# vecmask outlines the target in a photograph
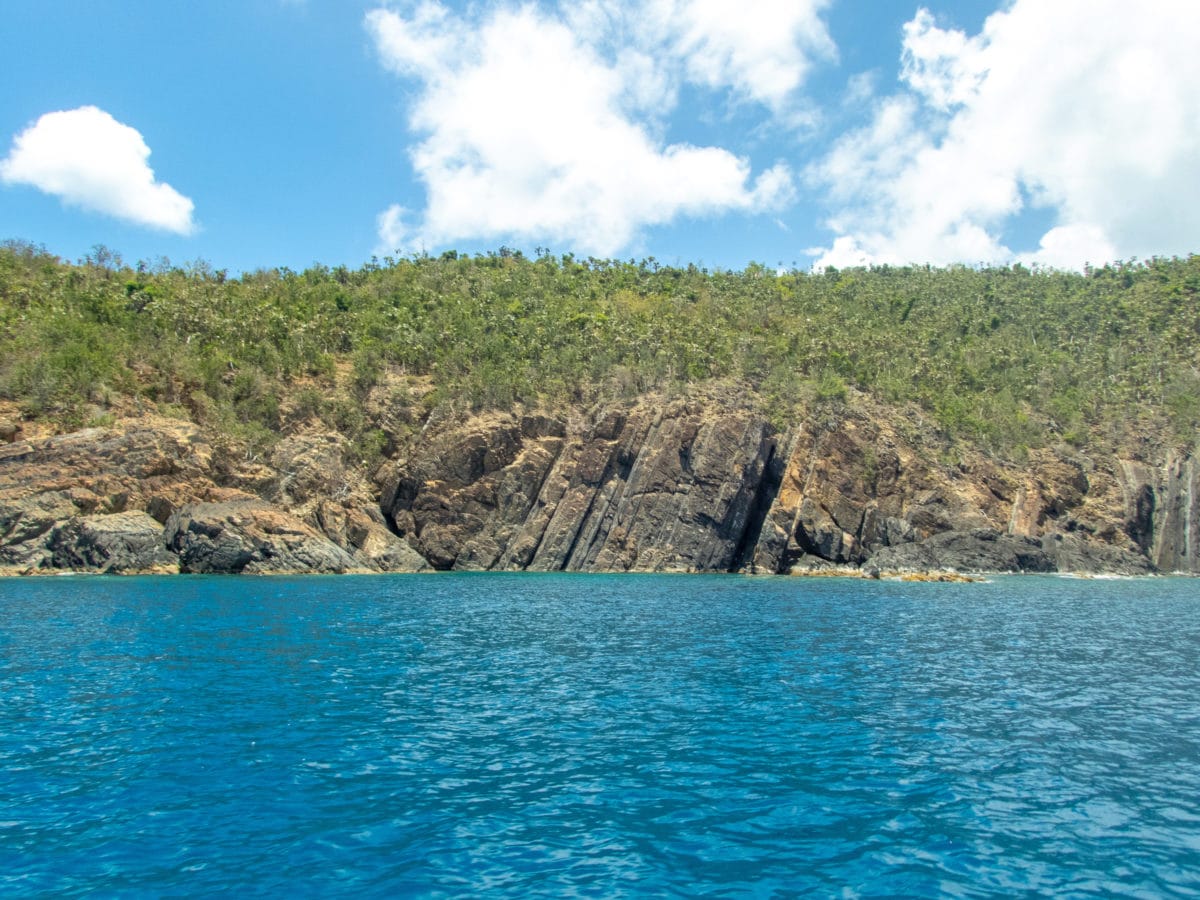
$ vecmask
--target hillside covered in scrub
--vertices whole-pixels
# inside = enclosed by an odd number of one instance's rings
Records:
[[[235,277],[204,263],[127,265],[103,247],[74,265],[24,243],[0,247],[0,422],[11,445],[0,460],[0,568],[243,571],[435,568],[546,568],[788,571],[802,564],[868,565],[882,554],[897,566],[946,564],[936,542],[966,541],[956,559],[983,552],[972,569],[1193,569],[1194,443],[1200,419],[1200,257],[1149,260],[1075,273],[1008,268],[881,267],[809,274],[750,265],[741,272],[511,252],[376,260],[358,269],[261,270]],[[116,565],[109,549],[81,555],[106,530],[139,533],[150,565]],[[202,536],[207,563],[188,562]]]
[[[431,379],[426,404],[456,401],[478,408],[636,395],[716,378],[737,380],[757,392],[774,417],[784,422],[796,404],[839,401],[850,386],[889,402],[914,402],[950,436],[1008,455],[1061,440],[1083,447],[1096,437],[1156,431],[1165,442],[1190,442],[1200,416],[1200,256],[1105,267],[1082,274],[1009,268],[907,268],[779,273],[754,264],[739,272],[544,255],[533,260],[505,250],[485,256],[400,259],[350,269],[264,270],[233,277],[206,264],[127,266],[101,248],[81,264],[69,264],[25,244],[0,248],[0,396],[19,406],[21,417],[79,427],[129,402],[224,429],[235,438],[261,443],[314,415],[371,445],[359,401],[387,366]]]

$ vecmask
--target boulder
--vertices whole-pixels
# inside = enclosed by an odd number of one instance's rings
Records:
[[[165,545],[179,556],[180,571],[192,573],[227,573],[272,574],[307,572],[322,573],[341,573],[364,570],[349,554],[297,518],[256,499],[226,502],[203,502],[186,504],[172,514],[165,528]]]
[[[158,573],[178,571],[179,559],[164,546],[164,527],[146,512],[133,511],[73,518],[56,529],[48,545],[51,555],[48,562],[55,568],[82,571],[121,573],[151,572]]]
[[[36,569],[47,563],[52,554],[49,548],[56,526],[79,515],[80,509],[70,492],[58,490],[46,490],[18,496],[5,495],[0,491],[0,567],[15,570]]]
[[[417,572],[431,570],[431,565],[407,543],[390,532],[383,523],[381,514],[377,510],[349,509],[334,501],[324,500],[317,505],[315,516],[316,523],[324,535],[352,555],[359,564],[369,569],[384,572]]]

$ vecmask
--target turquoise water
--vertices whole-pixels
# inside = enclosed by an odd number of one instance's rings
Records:
[[[797,894],[867,896],[1200,896],[1200,582],[1169,579],[1126,581],[1009,578],[972,586],[724,577],[437,575],[388,577],[48,579],[0,581],[0,895],[245,896],[789,896]]]

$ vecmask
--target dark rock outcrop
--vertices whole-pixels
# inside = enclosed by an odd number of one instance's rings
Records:
[[[439,420],[383,476],[382,508],[399,532],[438,568],[639,571],[751,571],[771,573],[836,566],[993,571],[1146,573],[1155,559],[1188,559],[1167,536],[1197,518],[1186,486],[1192,470],[1177,463],[1178,474],[1132,495],[1115,460],[1102,464],[1062,447],[1033,451],[1027,467],[1006,466],[978,452],[953,447],[919,420],[868,404],[798,423],[787,435],[779,435],[748,406],[710,396],[656,403],[652,398],[583,416],[538,421],[497,414]]]
[[[179,570],[179,559],[164,546],[164,527],[146,512],[132,511],[72,518],[55,530],[47,545],[50,555],[50,564],[57,569],[119,573],[165,573]]]
[[[1058,572],[1086,574],[1108,574],[1128,576],[1151,575],[1156,570],[1149,559],[1133,550],[1093,540],[1087,540],[1076,534],[1055,533],[1041,539],[1043,551]]]
[[[775,443],[767,423],[746,409],[717,409],[705,402],[677,400],[662,404],[643,403],[599,413],[591,421],[554,419],[541,416],[487,416],[447,425],[429,436],[411,457],[395,467],[383,493],[383,506],[399,534],[406,536],[438,568],[633,571],[727,571],[736,568],[752,524],[753,512]]]
[[[295,436],[281,441],[268,465],[216,450],[197,426],[173,420],[146,418],[35,441],[18,441],[0,447],[0,571],[18,573],[56,570],[117,573],[147,571],[272,572],[418,571],[429,566],[413,549],[389,532],[365,476],[344,464],[345,440],[336,435]]]
[[[360,569],[350,555],[301,521],[258,500],[249,499],[222,503],[206,502],[187,504],[173,514],[165,526],[165,546],[178,556],[180,571],[190,573],[227,573],[272,574],[305,572],[324,573],[343,573]]]
[[[1057,534],[1044,538],[1004,534],[988,529],[977,529],[969,532],[944,532],[919,542],[912,542],[882,548],[870,558],[865,568],[873,572],[950,571],[980,573],[1041,573],[1056,572],[1143,575],[1153,571],[1148,560],[1132,552],[1072,536]]]
[[[871,567],[883,570],[910,570],[926,571],[946,569],[975,572],[1055,572],[1054,565],[1044,552],[1040,539],[1023,536],[1007,535],[988,529],[977,529],[969,532],[950,531],[938,534],[919,542],[913,542],[882,548],[871,558]]]
[[[1161,472],[1153,505],[1155,509],[1151,558],[1160,570],[1168,572],[1200,572],[1200,493],[1198,481],[1200,474],[1195,457],[1170,454]]]
[[[400,390],[368,405],[395,453],[371,479],[345,437],[313,429],[283,437],[266,459],[248,459],[195,425],[151,416],[50,438],[0,443],[0,571],[404,572],[428,569],[577,571],[784,572],[853,566],[867,570],[1048,571],[1136,574],[1152,571],[1200,572],[1200,467],[1191,455],[1135,447],[1129,456],[1088,456],[1066,446],[1033,449],[1022,466],[1005,463],[961,443],[952,445],[913,408],[895,409],[856,395],[844,406],[814,410],[780,432],[728,384],[673,398],[653,396],[584,409],[466,414],[441,406],[422,419],[412,394]]]

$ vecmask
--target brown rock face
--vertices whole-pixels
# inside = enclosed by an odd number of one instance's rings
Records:
[[[952,447],[908,413],[861,403],[837,414],[811,417],[780,436],[745,404],[710,398],[627,404],[589,417],[536,418],[494,414],[440,421],[415,442],[407,459],[395,462],[383,482],[382,508],[399,532],[438,568],[612,571],[750,571],[773,573],[832,565],[864,566],[881,554],[891,567],[1002,571],[1146,572],[1151,561],[1187,562],[1198,554],[1182,524],[1197,519],[1192,463],[1182,460],[1135,478],[1113,460],[1096,461],[1063,448],[1034,451],[1024,467],[1002,464],[978,452]]]
[[[1005,465],[969,449],[955,448],[958,458],[953,464],[938,460],[951,448],[935,434],[911,425],[914,416],[864,404],[833,420],[802,423],[792,436],[780,486],[760,533],[752,562],[758,571],[777,572],[829,564],[871,565],[877,568],[951,568],[967,571],[1065,571],[1140,574],[1152,569],[1194,571],[1199,553],[1186,524],[1200,518],[1194,495],[1194,461],[1171,456],[1165,467],[1150,467],[1109,458],[1093,459],[1063,447],[1032,451],[1024,466]]]
[[[442,407],[421,424],[410,405],[390,419],[398,452],[370,481],[342,436],[326,431],[282,437],[266,461],[249,462],[190,424],[148,417],[52,438],[0,444],[0,573],[39,571],[338,572],[448,569],[782,573],[835,566],[973,571],[1200,572],[1200,470],[1195,457],[1176,452],[1157,459],[1089,456],[1064,446],[1034,450],[1019,467],[944,439],[914,410],[882,406],[857,395],[844,406],[803,415],[781,434],[732,388],[672,399],[650,396],[597,409],[455,415]]]
[[[391,533],[384,525],[382,515],[375,507],[367,510],[346,507],[334,501],[324,500],[318,504],[314,516],[318,530],[352,555],[360,567],[381,572],[417,572],[430,570],[431,566],[408,544]]]
[[[727,571],[738,568],[756,527],[752,514],[774,446],[773,433],[762,419],[743,409],[722,409],[706,402],[677,400],[661,403],[649,401],[598,415],[590,422],[539,417],[487,416],[445,426],[424,440],[385,486],[382,505],[400,533],[438,568],[633,571]]]
[[[178,555],[180,571],[192,573],[233,573],[266,574],[307,572],[326,573],[343,573],[358,569],[354,559],[343,550],[294,517],[256,500],[243,500],[231,502],[187,504],[172,515],[164,530],[167,548]]]
[[[117,571],[157,568],[170,563],[145,544],[153,530],[142,517],[117,517],[120,513],[145,511],[156,504],[175,504],[197,491],[216,487],[208,476],[213,451],[194,426],[166,420],[144,420],[120,429],[90,429],[38,441],[19,441],[0,447],[0,567],[19,570],[45,568]],[[161,524],[153,522],[161,545]]]
[[[263,572],[417,571],[428,566],[413,549],[390,533],[361,473],[349,471],[341,457],[345,442],[337,435],[298,436],[281,441],[271,465],[253,464],[216,451],[197,426],[172,420],[147,418],[36,441],[17,441],[0,447],[0,572],[58,570],[119,573],[146,571]],[[265,497],[245,492],[244,487],[258,487]]]
[[[925,436],[927,444],[901,434],[892,421],[865,411],[799,425],[790,441],[778,491],[770,507],[753,556],[753,567],[760,572],[782,572],[806,561],[859,565],[882,547],[922,540],[938,533],[996,527],[1007,512],[1007,481],[1003,473],[977,459],[974,470],[953,469],[937,463],[936,454],[942,449],[934,436]]]

